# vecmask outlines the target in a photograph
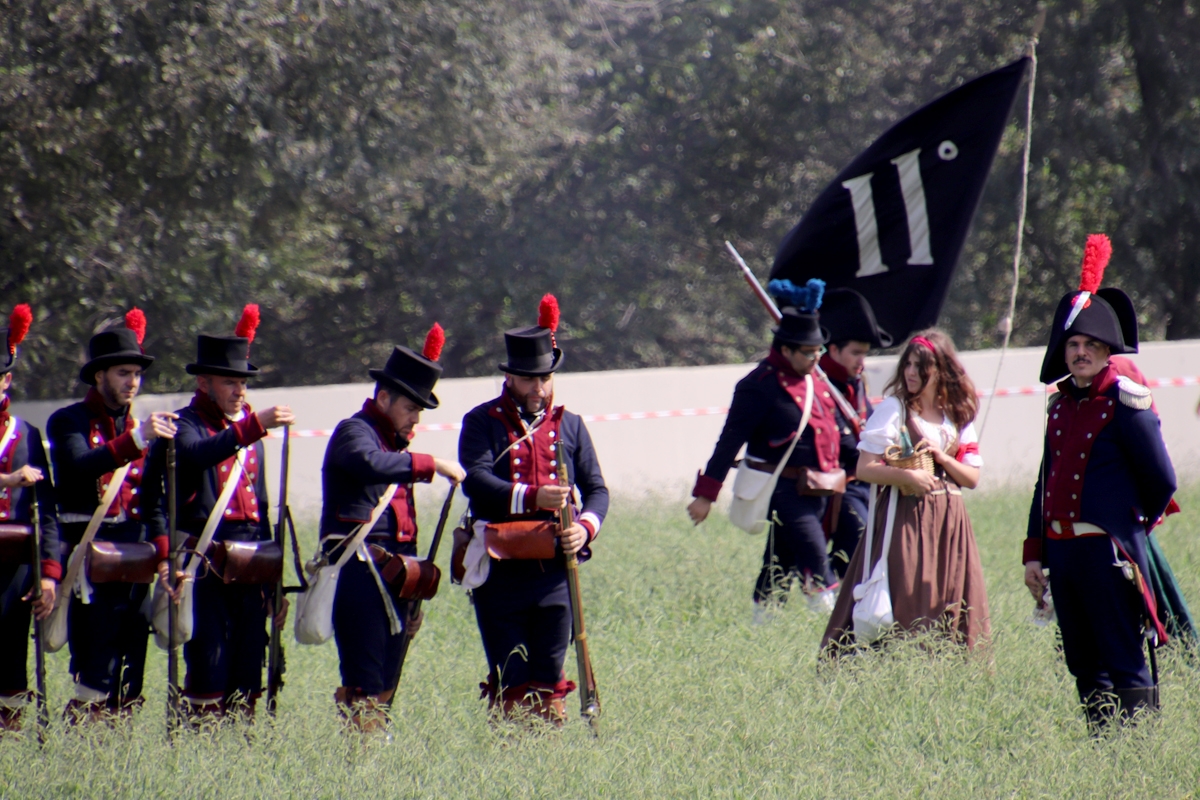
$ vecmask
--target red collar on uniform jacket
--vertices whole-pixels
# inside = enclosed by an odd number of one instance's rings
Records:
[[[91,387],[85,397],[83,402],[91,414],[92,418],[98,420],[103,429],[106,440],[110,441],[117,437],[111,409],[106,404],[102,395],[95,387]],[[128,405],[125,409],[125,429],[130,431],[132,422]]]
[[[1116,383],[1120,376],[1120,371],[1108,363],[1093,379],[1089,388],[1088,399],[1094,399],[1107,391]],[[1071,377],[1067,377],[1057,385],[1059,390],[1064,396],[1074,397],[1073,392],[1076,388]]]
[[[10,402],[10,397],[6,393],[0,401],[0,424],[6,423],[9,416],[8,410]]]
[[[512,428],[517,431],[524,431],[523,420],[521,416],[521,409],[506,385],[501,396],[501,406]],[[535,419],[531,427],[535,427],[554,415],[556,410],[553,403],[554,399],[552,393],[548,398],[542,415]]]
[[[843,394],[852,407],[861,414],[866,410],[860,407],[857,395],[858,383],[857,376],[851,376],[846,368],[826,353],[819,359],[821,368],[829,379],[846,387]]]
[[[384,412],[380,410],[374,398],[369,398],[364,401],[362,410],[378,433],[388,449],[398,451],[405,449],[408,445],[408,441],[402,438],[399,434],[391,420]]]
[[[207,393],[197,389],[191,401],[190,405],[209,427],[217,430],[221,430],[230,425],[230,421],[223,411]],[[253,413],[250,403],[244,403],[242,409],[243,415],[249,415]]]
[[[816,454],[820,471],[829,472],[839,468],[840,434],[834,412],[834,401],[826,383],[813,375],[813,388],[817,395],[813,399],[811,418],[808,426],[813,430]],[[766,362],[775,369],[779,383],[799,407],[803,408],[806,382],[803,376],[798,373],[777,349],[772,348]]]

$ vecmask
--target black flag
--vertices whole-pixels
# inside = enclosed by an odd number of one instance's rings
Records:
[[[810,278],[824,279],[830,288],[851,287],[868,298],[880,324],[899,342],[914,330],[936,324],[957,262],[1029,59],[1025,58],[980,77],[939,98],[897,123],[845,168],[821,194],[781,244],[770,277],[800,284]]]

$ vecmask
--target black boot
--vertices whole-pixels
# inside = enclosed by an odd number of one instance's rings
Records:
[[[1116,694],[1100,690],[1094,690],[1080,697],[1084,710],[1089,732],[1094,737],[1099,737],[1114,717],[1116,713],[1119,701]]]
[[[1159,710],[1159,687],[1155,685],[1150,687],[1115,689],[1122,723],[1131,725],[1137,724],[1138,718]]]

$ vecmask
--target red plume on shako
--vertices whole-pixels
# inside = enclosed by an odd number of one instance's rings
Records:
[[[235,330],[235,335],[249,340],[248,344],[253,342],[260,323],[260,310],[258,304],[247,304],[244,308],[240,319]]]
[[[439,361],[446,339],[443,328],[436,321],[427,334],[423,349],[423,356],[431,361]]]
[[[135,307],[126,313],[125,318],[125,323],[126,327],[135,333],[137,344],[141,347],[144,341],[147,325],[147,321],[144,312]]]
[[[553,347],[557,347],[556,338],[556,331],[559,324],[560,316],[560,311],[557,299],[551,294],[548,293],[544,295],[539,304],[539,309],[538,326],[544,328],[551,330],[551,342]]]
[[[15,354],[16,348],[25,338],[31,326],[33,318],[32,310],[29,304],[23,303],[16,306],[11,313],[7,338],[8,354],[11,358]]]

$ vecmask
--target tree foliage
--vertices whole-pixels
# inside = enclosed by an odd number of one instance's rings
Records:
[[[31,301],[37,313],[17,387],[28,397],[72,394],[88,336],[136,303],[150,319],[146,350],[161,357],[151,384],[161,390],[183,387],[197,332],[230,333],[243,302],[260,302],[265,320],[253,347],[266,384],[358,381],[398,343],[416,345],[435,319],[448,330],[444,361],[449,376],[489,373],[502,351],[501,329],[532,323],[543,292],[559,294],[572,370],[745,360],[761,349],[768,322],[734,274],[721,245],[728,237],[764,275],[778,241],[837,170],[893,122],[943,91],[1020,55],[1032,21],[1028,3],[757,0],[514,2],[381,0],[100,0],[70,3],[0,0],[0,289],[6,306]],[[1109,280],[1133,291],[1148,337],[1200,336],[1197,156],[1200,142],[1199,21],[1191,1],[1053,0],[1040,47],[1030,206],[1015,342],[1039,343],[1058,297],[1073,286],[1085,233],[1106,230],[1117,246]],[[1010,286],[1022,128],[1012,120],[943,317],[962,347],[994,345]]]

